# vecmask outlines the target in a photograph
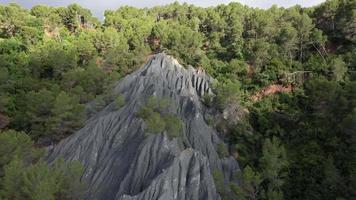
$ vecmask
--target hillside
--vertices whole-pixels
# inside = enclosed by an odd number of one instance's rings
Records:
[[[356,59],[356,2],[352,0],[327,0],[320,5],[305,8],[297,5],[289,8],[274,6],[268,9],[253,8],[234,2],[206,8],[176,2],[168,5],[149,8],[138,8],[126,6],[105,11],[103,22],[96,19],[89,10],[77,4],[60,7],[40,5],[27,9],[15,4],[0,5],[0,199],[64,200],[71,199],[208,199],[233,200],[237,199],[288,200],[310,199],[317,200],[356,199]]]
[[[84,166],[84,179],[88,180],[90,199],[185,199],[194,200],[219,199],[212,175],[213,169],[223,172],[225,181],[230,182],[233,178],[232,174],[239,169],[236,161],[231,157],[219,157],[217,150],[219,144],[223,142],[218,136],[217,132],[205,122],[204,113],[206,108],[200,101],[200,97],[206,92],[210,91],[211,78],[204,73],[200,73],[192,68],[186,69],[175,60],[164,54],[157,54],[152,57],[144,67],[123,78],[115,88],[115,96],[122,95],[125,103],[119,108],[115,100],[87,122],[85,126],[75,134],[62,141],[50,152],[50,160],[62,156],[68,160],[80,160]],[[151,130],[150,126],[157,125],[148,123],[140,117],[139,112],[147,106],[155,107],[147,104],[153,97],[157,99],[160,108],[151,108],[163,115],[175,116],[178,120],[161,130]],[[176,126],[182,123],[182,130],[171,130],[170,126]],[[154,114],[150,114],[147,118],[152,118]],[[178,131],[174,136],[172,131]],[[166,103],[161,102],[164,98]]]

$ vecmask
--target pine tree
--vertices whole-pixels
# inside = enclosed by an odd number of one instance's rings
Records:
[[[58,175],[54,173],[55,171],[48,167],[47,163],[41,161],[29,167],[25,172],[23,178],[23,184],[22,191],[24,192],[26,199],[33,200],[55,200],[55,194],[59,191]]]
[[[1,181],[1,185],[0,195],[0,199],[19,200],[26,199],[21,191],[22,190],[21,186],[23,185],[23,175],[25,168],[24,164],[23,163],[20,159],[16,158],[14,158],[9,164],[4,167],[4,176]]]
[[[279,139],[275,137],[271,139],[267,138],[264,143],[262,149],[262,156],[260,159],[260,167],[262,170],[262,174],[263,180],[267,183],[267,187],[264,191],[264,195],[266,199],[275,200],[283,199],[283,195],[281,189],[284,183],[284,179],[286,174],[284,170],[287,167],[288,163],[285,150]]]
[[[250,166],[246,166],[242,171],[243,172],[239,172],[238,177],[240,181],[240,184],[236,187],[231,188],[234,189],[234,193],[237,195],[238,199],[245,200],[255,200],[259,199],[259,196],[261,191],[261,187],[262,179],[261,174],[257,172],[252,168]]]

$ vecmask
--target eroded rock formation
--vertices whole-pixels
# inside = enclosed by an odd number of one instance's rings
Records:
[[[67,160],[79,160],[83,163],[85,170],[83,178],[88,182],[87,199],[142,200],[215,200],[220,199],[213,180],[212,171],[217,170],[222,171],[226,182],[235,181],[232,174],[239,170],[237,162],[231,157],[220,158],[217,152],[218,144],[222,142],[215,129],[209,126],[203,118],[206,109],[200,100],[203,93],[211,93],[212,78],[202,71],[198,71],[190,67],[186,69],[171,57],[164,54],[156,54],[149,60],[145,66],[119,81],[114,91],[114,96],[122,95],[127,103],[119,109],[114,101],[97,114],[87,121],[85,126],[75,134],[62,141],[49,152],[48,160],[52,161],[62,155]],[[169,139],[166,132],[151,134],[147,134],[145,121],[138,117],[137,113],[151,95],[158,99],[169,98],[168,112],[176,115],[183,121],[182,137]]]

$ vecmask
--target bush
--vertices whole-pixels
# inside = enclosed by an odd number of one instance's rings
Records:
[[[154,96],[152,96],[148,99],[147,103],[147,107],[148,107],[155,111],[162,112],[166,109],[167,109],[170,103],[170,100],[166,98],[164,98],[160,100],[156,99],[158,98]]]
[[[178,116],[173,115],[169,115],[164,117],[166,126],[165,128],[167,132],[168,137],[170,138],[179,137],[181,136],[183,127],[182,126],[182,120],[177,117]]]
[[[211,126],[214,125],[214,120],[215,120],[213,116],[211,115],[207,115],[205,118],[206,123]]]
[[[152,112],[150,116],[146,119],[145,118],[146,125],[147,123],[147,128],[148,132],[155,133],[159,133],[163,131],[164,131],[165,127],[165,121],[161,118],[160,114],[156,112]]]
[[[137,116],[145,120],[149,118],[153,113],[154,111],[150,108],[146,107],[148,106],[145,106],[141,107],[141,108],[137,114],[139,115]]]
[[[225,191],[224,176],[222,172],[218,169],[214,169],[212,172],[212,174],[214,181],[217,192],[221,195],[219,196],[225,196]]]
[[[226,146],[223,142],[221,142],[218,144],[218,148],[217,151],[221,159],[222,158],[229,156],[229,152],[227,147]]]
[[[212,107],[213,105],[214,100],[214,96],[210,94],[206,93],[203,95],[203,101],[202,101],[204,105],[208,107]]]
[[[145,122],[147,126],[147,131],[151,133],[158,133],[162,132],[165,128],[165,122],[161,117],[160,113],[154,111],[151,107],[145,106],[143,106],[138,113],[138,116],[142,118]]]
[[[167,131],[167,134],[170,139],[175,137],[179,137],[182,131],[182,122],[177,116],[170,114],[163,114],[163,111],[168,107],[169,103],[169,99],[165,99],[159,100],[155,97],[150,97],[147,102],[146,106],[141,107],[141,108],[137,114],[139,118],[140,117],[144,120],[147,126],[147,131],[151,133],[159,133],[165,130]]]
[[[227,81],[229,82],[218,84],[215,89],[217,94],[216,98],[215,99],[215,107],[222,111],[223,109],[227,107],[228,104],[235,103],[239,100],[242,93],[240,84],[237,82]]]
[[[103,95],[98,95],[93,102],[93,105],[95,112],[98,112],[106,106],[106,102]]]
[[[115,102],[118,109],[119,109],[124,106],[126,102],[125,101],[124,97],[121,95],[120,95],[116,98]]]

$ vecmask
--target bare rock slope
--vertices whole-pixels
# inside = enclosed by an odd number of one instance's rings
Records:
[[[237,162],[231,157],[220,158],[217,152],[218,146],[222,142],[216,131],[206,123],[203,116],[207,109],[201,102],[201,98],[204,93],[211,93],[212,78],[203,72],[190,67],[186,69],[170,56],[161,53],[153,56],[144,67],[122,79],[115,88],[114,95],[122,95],[127,103],[119,109],[114,101],[97,114],[87,121],[85,126],[75,134],[65,139],[50,151],[48,156],[49,162],[61,156],[68,160],[79,160],[83,163],[85,170],[83,177],[88,183],[87,199],[144,200],[216,200],[220,198],[213,180],[212,171],[217,170],[222,172],[226,182],[233,181],[233,173],[239,170]],[[170,99],[167,109],[181,119],[183,123],[182,137],[169,139],[166,132],[151,134],[147,134],[145,121],[136,114],[151,96],[161,99],[166,98]]]

